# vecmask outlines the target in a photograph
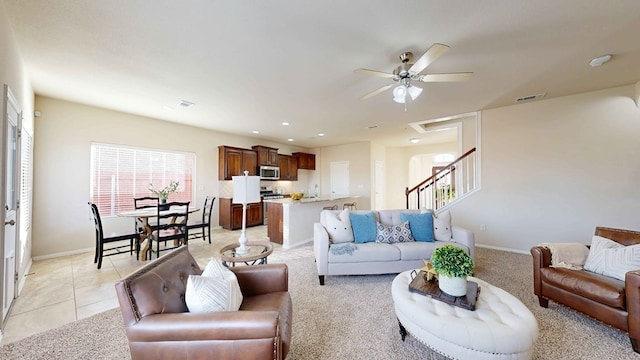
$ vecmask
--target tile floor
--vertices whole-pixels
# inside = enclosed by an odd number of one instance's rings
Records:
[[[20,296],[14,303],[4,329],[1,346],[40,332],[59,327],[65,324],[117,307],[118,303],[114,288],[114,283],[146,263],[135,259],[135,255],[130,256],[125,254],[103,258],[102,268],[98,270],[93,261],[93,252],[38,261],[34,261]],[[228,244],[239,241],[240,231],[217,230],[212,230],[212,244],[198,239],[189,242],[189,250],[203,268],[213,256],[219,256],[219,249]],[[281,262],[288,258],[312,256],[312,244],[284,251],[280,245],[274,244],[274,253],[267,258],[269,262]],[[246,236],[251,241],[267,241],[265,225],[246,229]]]

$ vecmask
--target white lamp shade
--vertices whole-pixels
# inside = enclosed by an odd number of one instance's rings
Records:
[[[407,91],[409,94],[412,100],[414,100],[420,95],[423,90],[422,88],[414,86],[409,86],[411,87],[408,87]]]
[[[260,176],[232,176],[233,188],[233,196],[232,203],[236,204],[240,204],[260,202]]]

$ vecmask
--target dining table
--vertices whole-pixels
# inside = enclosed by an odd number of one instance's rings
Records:
[[[153,231],[153,227],[149,220],[158,216],[158,212],[157,207],[148,207],[139,209],[124,211],[117,214],[120,217],[128,217],[136,219],[136,223],[140,225],[141,232],[140,235],[140,247],[141,251],[140,258],[142,261],[146,261],[150,244],[149,237]],[[193,213],[201,210],[199,207],[193,207],[189,206],[188,213]],[[175,212],[175,209],[171,210],[160,210],[160,215]],[[174,217],[173,222],[177,219]]]

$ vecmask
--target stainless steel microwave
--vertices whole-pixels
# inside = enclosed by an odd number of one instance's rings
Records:
[[[280,176],[280,171],[279,167],[269,166],[261,166],[260,165],[259,170],[260,179],[265,180],[279,180]]]

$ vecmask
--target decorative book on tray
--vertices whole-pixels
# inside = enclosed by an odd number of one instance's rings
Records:
[[[409,285],[409,290],[416,293],[429,296],[436,300],[442,301],[448,304],[470,310],[474,312],[480,289],[477,283],[473,281],[467,281],[467,294],[464,296],[457,297],[449,295],[441,291],[438,285],[438,280],[434,279],[430,281],[427,281],[423,270],[416,274],[414,270],[411,274],[413,278]]]

